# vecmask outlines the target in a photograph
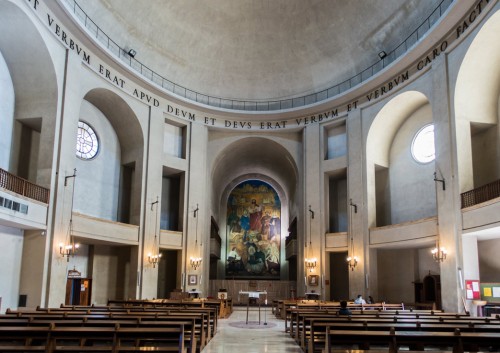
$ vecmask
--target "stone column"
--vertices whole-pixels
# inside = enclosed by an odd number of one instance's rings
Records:
[[[159,249],[161,202],[162,174],[162,170],[164,119],[163,112],[159,108],[149,107],[149,122],[145,132],[144,161],[144,168],[142,189],[141,198],[143,213],[140,230],[141,238],[139,246],[139,263],[140,270],[142,274],[140,298],[157,298],[158,270],[158,266],[150,264],[148,254],[158,255]]]
[[[49,209],[46,246],[45,251],[46,257],[47,271],[44,277],[46,285],[42,291],[42,304],[49,307],[58,306],[65,301],[67,272],[68,268],[66,258],[63,258],[59,251],[59,244],[69,242],[69,231],[73,193],[72,192],[76,177],[72,177],[75,166],[75,144],[82,97],[79,89],[80,75],[82,75],[81,62],[77,56],[71,55],[66,51],[66,69],[65,86],[61,86],[58,102],[58,112],[55,121],[53,134],[47,133],[54,136],[53,144],[50,148],[44,143],[41,148],[40,156],[44,156],[43,151],[52,151],[52,167],[48,168],[52,170],[54,180],[51,190],[52,198]],[[61,76],[60,81],[65,82]],[[57,72],[65,72],[64,69]]]
[[[448,252],[446,260],[440,264],[441,288],[442,305],[444,310],[454,312],[463,311],[462,302],[462,295],[458,281],[458,269],[461,265],[462,246],[461,241],[461,217],[460,198],[455,196],[460,194],[456,153],[457,149],[456,137],[454,133],[456,130],[455,121],[450,110],[450,102],[449,95],[451,91],[450,87],[446,55],[442,54],[433,61],[432,72],[432,94],[430,98],[435,128],[435,136],[436,158],[435,162],[437,179],[445,180],[442,182],[436,182],[438,226],[440,245],[445,247]]]
[[[303,273],[305,278],[309,278],[310,275],[318,275],[318,285],[306,285],[304,280],[304,292],[310,292],[314,291],[321,294],[321,299],[324,299],[325,293],[323,286],[323,276],[325,268],[324,249],[325,233],[323,220],[325,216],[323,210],[325,204],[324,197],[321,197],[324,185],[324,176],[322,172],[322,161],[320,132],[322,131],[320,124],[312,124],[306,126],[303,132],[304,140],[304,183],[303,187],[304,201],[303,211],[297,213],[303,217],[303,222],[298,222],[298,231],[302,230],[303,236],[298,235],[299,243],[299,249],[303,248],[303,256],[298,256],[298,274]],[[316,258],[317,262],[316,268],[311,271],[305,268],[305,259],[313,257]],[[301,283],[301,276],[299,275],[298,282],[299,292],[296,294],[301,295],[300,287]],[[299,271],[302,267],[304,271]]]
[[[184,261],[185,289],[188,291],[197,290],[202,292],[202,296],[208,296],[208,284],[210,260],[209,252],[210,242],[210,206],[208,194],[208,176],[211,171],[207,171],[207,159],[208,131],[207,127],[201,124],[194,123],[190,123],[188,137],[188,155],[189,161],[188,174],[186,182],[187,188],[187,192],[185,216],[185,222],[186,226],[184,230],[185,242],[183,255]],[[203,258],[201,264],[198,268],[194,269],[190,262],[191,257],[195,258],[199,257]],[[196,284],[190,284],[188,280],[191,275],[196,277]]]
[[[366,177],[365,158],[362,129],[361,110],[360,108],[349,113],[347,120],[348,167],[347,179],[348,179],[348,204],[347,208],[348,216],[352,217],[348,225],[348,255],[352,256],[350,248],[350,238],[352,234],[354,249],[354,255],[358,258],[358,262],[356,266],[353,270],[349,269],[349,294],[350,298],[355,298],[359,293],[366,297],[365,288],[365,276],[369,269],[369,235],[367,226],[366,188],[363,181]],[[351,205],[349,200],[353,200]]]

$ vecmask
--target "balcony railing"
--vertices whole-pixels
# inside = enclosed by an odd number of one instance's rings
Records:
[[[32,183],[24,179],[14,175],[0,168],[0,187],[37,201],[48,204],[49,200],[50,190],[48,189]]]
[[[123,48],[107,35],[85,12],[78,4],[76,0],[65,0],[66,5],[73,13],[75,18],[103,45],[121,61],[147,79],[158,85],[164,89],[187,99],[210,106],[226,109],[248,111],[268,111],[290,109],[309,105],[335,97],[371,78],[404,54],[424,37],[429,31],[440,19],[454,0],[442,0],[432,12],[411,34],[392,50],[387,52],[385,56],[360,72],[342,82],[333,84],[328,88],[311,94],[279,100],[238,100],[213,96],[195,91],[173,82],[159,74],[139,61],[127,54],[127,50]]]
[[[495,198],[500,197],[500,179],[491,183],[485,185],[463,193],[461,195],[461,207],[464,208],[472,206]]]

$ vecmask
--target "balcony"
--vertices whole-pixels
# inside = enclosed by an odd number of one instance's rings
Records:
[[[493,182],[474,189],[461,194],[461,208],[463,209],[469,207],[491,200],[495,198],[500,197],[500,179]]]
[[[47,204],[49,203],[50,190],[48,189],[32,183],[24,179],[14,175],[0,168],[0,187],[18,194],[31,199]]]

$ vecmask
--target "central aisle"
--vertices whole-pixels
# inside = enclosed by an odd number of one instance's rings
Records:
[[[258,325],[258,309],[254,307],[249,314],[249,325],[245,325],[246,315],[246,307],[235,307],[233,312],[228,319],[220,319],[218,322],[218,331],[216,335],[204,349],[202,353],[298,353],[303,351],[301,349],[290,336],[289,333],[285,333],[284,320],[277,320],[272,313],[270,308],[261,308],[261,325]],[[268,325],[264,324],[266,318]]]

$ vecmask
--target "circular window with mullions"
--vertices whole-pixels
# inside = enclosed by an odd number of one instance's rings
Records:
[[[435,158],[435,154],[434,125],[430,124],[423,127],[418,131],[413,140],[411,148],[412,155],[415,160],[420,163],[427,163],[432,162]]]
[[[97,155],[99,148],[99,140],[97,135],[91,126],[84,122],[80,121],[78,123],[78,128],[76,148],[76,154],[78,158],[85,160],[89,160],[93,158]]]

